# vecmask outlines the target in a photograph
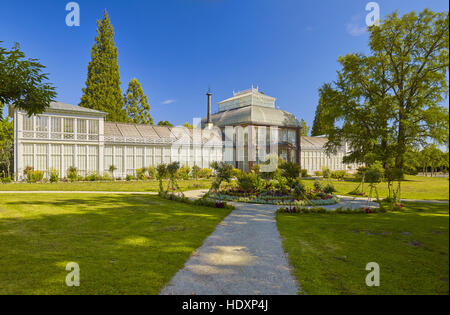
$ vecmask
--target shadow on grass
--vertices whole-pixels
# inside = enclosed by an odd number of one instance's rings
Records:
[[[8,196],[0,200],[0,293],[7,294],[157,294],[160,290],[183,265],[193,252],[214,229],[230,211],[193,206],[167,201],[154,196],[115,195],[109,196],[90,195],[76,196],[28,195],[26,196]],[[66,264],[73,261],[80,265],[81,273],[81,285],[78,289],[65,286]]]

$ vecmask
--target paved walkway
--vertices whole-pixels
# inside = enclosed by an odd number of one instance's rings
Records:
[[[236,208],[223,222],[218,225],[214,233],[206,239],[201,247],[197,249],[182,269],[174,276],[169,284],[161,291],[162,295],[293,295],[298,293],[299,287],[293,276],[281,243],[280,236],[276,226],[275,215],[276,207],[272,205],[261,205],[233,203]],[[192,197],[192,193],[187,193],[188,197]]]

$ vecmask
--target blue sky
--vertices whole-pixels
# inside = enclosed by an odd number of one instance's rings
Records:
[[[214,103],[231,96],[234,90],[243,90],[256,85],[267,94],[277,98],[277,106],[294,114],[312,124],[318,97],[318,88],[324,83],[334,80],[338,68],[337,59],[340,55],[353,52],[367,53],[368,36],[364,31],[367,1],[349,0],[306,1],[292,0],[169,0],[126,1],[78,0],[81,11],[81,27],[68,27],[65,23],[67,12],[64,8],[69,1],[61,0],[46,1],[0,0],[0,40],[4,41],[3,46],[11,47],[14,42],[18,42],[28,57],[38,58],[46,66],[51,80],[57,88],[57,100],[78,105],[84,87],[91,48],[96,32],[96,20],[102,17],[103,9],[107,8],[116,33],[115,41],[119,51],[119,62],[123,92],[131,79],[135,77],[141,82],[152,107],[151,112],[156,122],[160,120],[168,120],[175,124],[181,124],[195,117],[204,117],[206,110],[206,90],[211,87]],[[435,11],[447,11],[449,6],[447,0],[384,0],[378,1],[382,17],[395,10],[404,13],[429,8]]]

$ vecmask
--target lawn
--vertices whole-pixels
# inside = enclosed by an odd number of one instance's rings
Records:
[[[201,207],[168,201],[155,196],[129,195],[45,195],[19,195],[6,194],[0,196],[0,294],[157,294],[184,264],[196,248],[200,247],[206,237],[212,233],[218,223],[229,214],[229,210]],[[77,262],[80,267],[81,286],[69,288],[65,284],[65,278],[68,273],[65,269],[67,262]]]
[[[432,200],[449,200],[449,180],[446,178],[442,178],[415,176],[406,176],[405,181],[402,182],[401,186],[402,198],[409,199]],[[338,195],[347,195],[357,187],[361,183],[350,181],[337,181],[333,180],[332,183],[336,189]],[[386,198],[388,195],[387,183],[381,183],[377,185],[380,198]],[[312,180],[303,180],[307,187],[313,187],[314,181]],[[370,192],[367,184],[366,183],[365,188],[366,193]]]
[[[148,181],[112,181],[80,182],[37,183],[29,184],[31,183],[20,183],[0,184],[0,191],[102,191],[125,192],[155,192],[159,191],[159,182],[155,180],[150,180]],[[211,184],[211,180],[179,180],[178,183],[181,189],[184,191],[194,190],[210,188]],[[163,187],[166,187],[167,183],[166,181]]]
[[[449,206],[440,204],[406,203],[406,207],[400,212],[381,214],[362,215],[358,214],[350,215],[324,214],[297,215],[277,214],[277,222],[284,246],[295,274],[302,288],[302,293],[311,294],[449,294]],[[380,267],[380,287],[367,287],[364,280],[369,272],[364,269],[369,262],[377,262]]]

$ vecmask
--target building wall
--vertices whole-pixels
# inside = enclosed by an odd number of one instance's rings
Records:
[[[136,175],[136,169],[177,161],[184,165],[192,166],[197,165],[203,168],[209,168],[212,161],[224,161],[224,148],[222,144],[199,145],[187,144],[174,145],[170,143],[134,143],[130,140],[123,143],[116,143],[104,138],[104,120],[103,116],[84,115],[80,113],[47,113],[29,118],[25,113],[15,110],[13,115],[14,121],[14,171],[16,180],[23,180],[25,167],[32,167],[36,170],[43,170],[47,178],[52,168],[58,170],[61,178],[66,178],[68,168],[73,167],[78,168],[80,176],[86,176],[93,173],[102,174],[109,171],[111,164],[118,168],[114,173],[115,177],[123,178],[127,175]],[[302,148],[301,159],[301,166],[311,174],[326,167],[332,170],[355,170],[359,166],[343,164],[342,160],[345,155],[344,150],[328,157],[322,148]],[[244,148],[248,147],[249,139],[253,141],[260,137],[265,139],[267,144],[279,141],[296,145],[295,130],[280,128],[273,136],[273,140],[269,135],[269,128],[259,126],[249,133],[246,128],[240,130],[237,135],[233,135],[234,141],[240,137]],[[243,155],[245,161],[237,163],[238,167],[244,170],[249,171],[249,153],[245,150],[239,150],[235,147],[232,152],[235,166],[237,154]],[[253,148],[254,152],[252,156],[257,164],[265,160],[265,154],[270,153],[268,147],[264,146],[265,150],[258,147]],[[295,150],[287,151],[281,148],[277,153],[285,160],[295,161]]]

